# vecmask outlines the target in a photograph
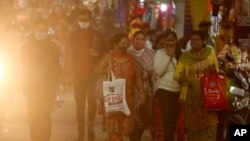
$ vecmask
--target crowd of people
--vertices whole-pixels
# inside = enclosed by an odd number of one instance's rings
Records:
[[[144,131],[149,131],[153,141],[173,141],[178,138],[177,127],[180,113],[184,111],[185,123],[185,130],[188,141],[216,141],[218,120],[216,112],[207,111],[202,108],[202,96],[200,84],[200,78],[202,74],[219,70],[215,45],[209,36],[209,28],[212,24],[208,21],[202,21],[199,26],[199,30],[193,31],[190,35],[179,40],[175,31],[168,29],[164,31],[158,32],[153,29],[138,29],[130,39],[127,30],[113,27],[111,23],[95,15],[85,7],[77,7],[69,13],[64,9],[56,9],[49,11],[43,9],[33,10],[23,17],[14,14],[6,21],[1,23],[1,45],[1,52],[8,52],[12,56],[11,60],[16,62],[17,66],[11,66],[16,80],[11,79],[11,87],[21,90],[27,100],[30,134],[31,141],[49,141],[51,133],[51,112],[57,96],[59,86],[72,85],[76,106],[76,118],[78,129],[77,141],[83,141],[86,135],[88,141],[94,141],[96,137],[94,127],[97,113],[103,116],[103,129],[107,134],[107,141],[122,141],[124,136],[128,136],[131,141],[140,141]],[[116,78],[122,78],[126,80],[126,101],[131,112],[129,116],[119,114],[104,116],[102,95],[95,91],[100,80],[111,70]],[[180,98],[182,87],[187,87],[186,96],[184,100]],[[1,102],[1,119],[3,114],[3,107]],[[10,89],[5,93],[11,93]]]

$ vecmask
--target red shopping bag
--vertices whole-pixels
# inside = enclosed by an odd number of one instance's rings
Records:
[[[211,110],[225,110],[229,109],[228,99],[227,92],[227,79],[225,75],[214,73],[210,73],[212,74],[206,74],[201,77],[201,88],[203,96],[203,105],[204,109]]]
[[[181,106],[178,119],[176,134],[176,138],[178,138],[175,140],[180,141],[185,141],[185,124],[184,109],[184,105],[181,105]]]

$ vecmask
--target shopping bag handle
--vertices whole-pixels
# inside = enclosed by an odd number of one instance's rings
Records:
[[[114,74],[112,70],[108,73],[108,81],[112,81],[116,79]]]
[[[108,59],[108,70],[109,68],[108,77],[108,81],[112,81],[116,79],[114,74],[112,70],[112,59],[110,54],[107,55]],[[110,80],[110,78],[111,78],[111,79]]]

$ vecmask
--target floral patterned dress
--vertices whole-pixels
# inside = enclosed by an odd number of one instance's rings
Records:
[[[109,67],[110,65],[108,64],[111,64],[111,68],[116,78],[125,78],[126,80],[126,101],[131,112],[131,116],[119,115],[114,115],[106,117],[104,115],[104,130],[108,132],[109,133],[116,133],[124,135],[129,135],[129,133],[133,130],[134,124],[134,118],[136,106],[136,99],[135,92],[136,88],[138,92],[138,96],[142,99],[145,98],[145,94],[142,79],[142,74],[139,69],[138,67],[137,69],[136,63],[134,59],[131,55],[126,52],[116,51],[112,51],[105,56],[98,65],[97,68],[98,69],[103,72],[108,72]]]

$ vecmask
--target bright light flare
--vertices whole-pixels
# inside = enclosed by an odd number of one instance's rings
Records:
[[[0,82],[4,82],[3,81],[5,77],[5,72],[3,63],[0,63]]]
[[[139,4],[141,8],[142,7],[144,6],[144,3],[141,3]]]
[[[162,10],[163,12],[167,11],[168,7],[167,8],[167,4],[163,3],[160,5],[161,12]]]

